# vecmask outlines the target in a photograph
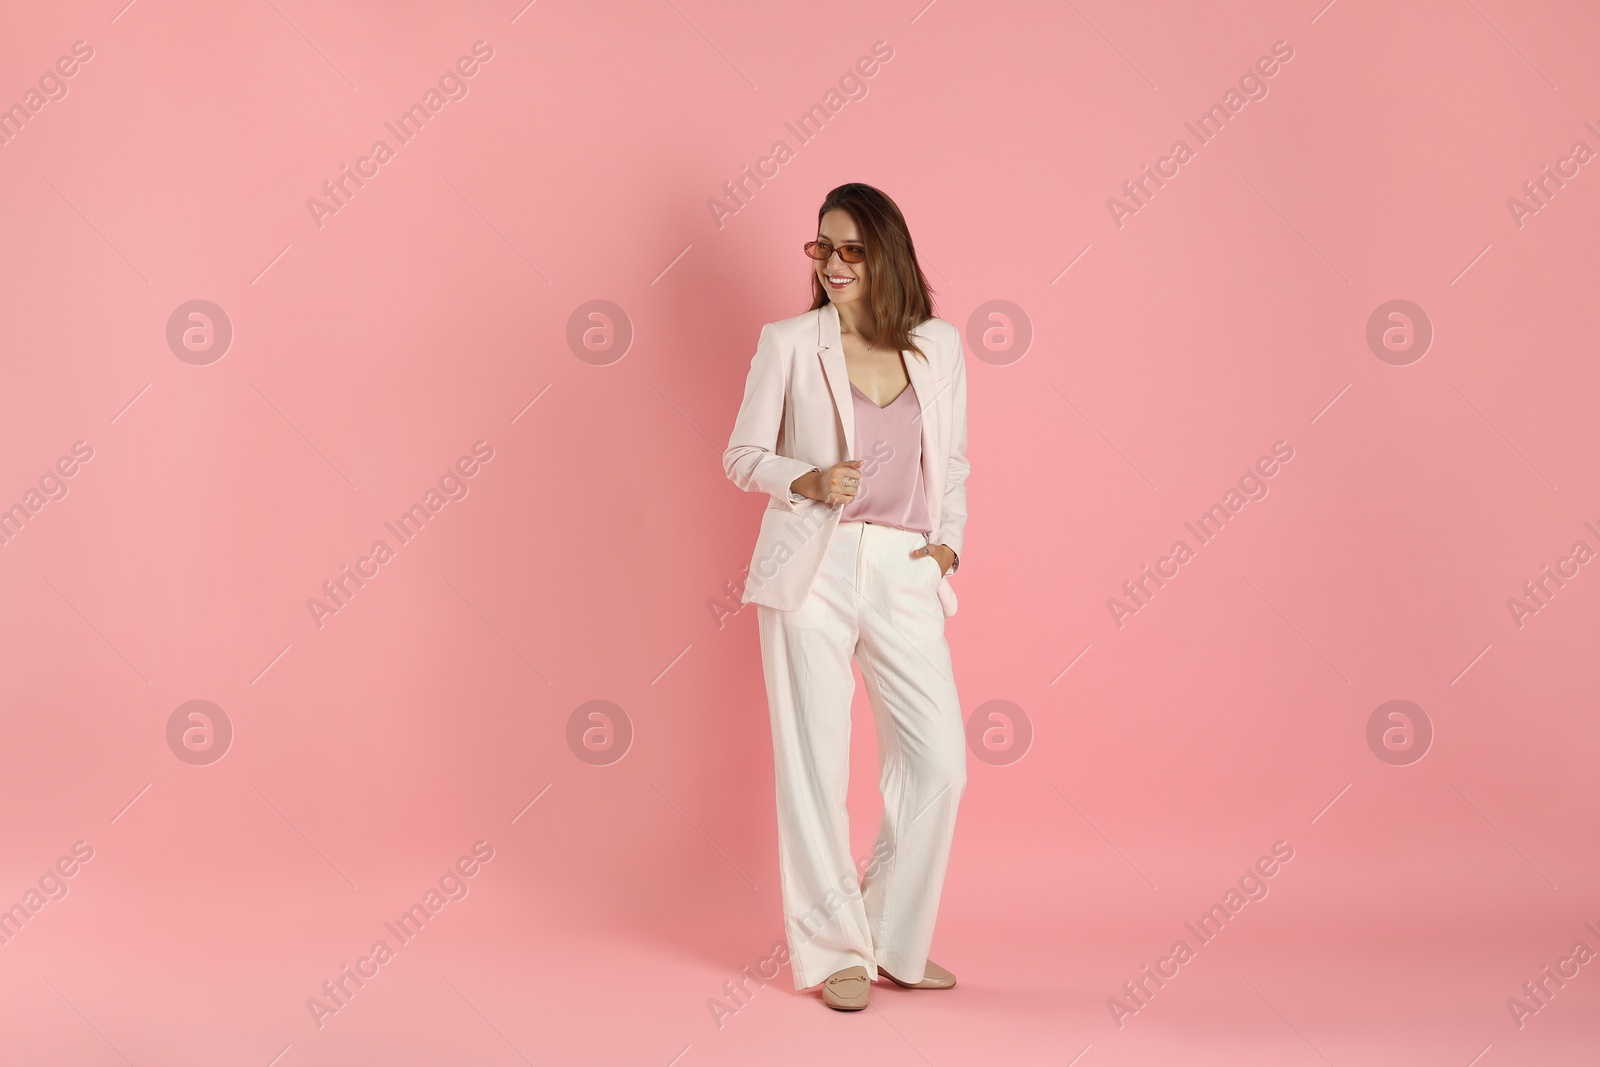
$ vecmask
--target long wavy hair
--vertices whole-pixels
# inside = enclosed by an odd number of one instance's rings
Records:
[[[928,357],[915,343],[911,331],[934,316],[932,292],[918,262],[910,233],[900,209],[886,193],[862,183],[850,183],[833,188],[826,196],[818,212],[818,225],[829,210],[844,210],[856,222],[866,254],[875,332],[870,343],[913,353],[927,362]],[[813,300],[810,310],[817,310],[829,302],[829,296],[814,269],[811,278]]]

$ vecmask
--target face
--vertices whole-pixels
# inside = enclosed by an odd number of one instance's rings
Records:
[[[817,240],[828,242],[834,250],[827,260],[813,260],[814,269],[824,289],[833,303],[837,305],[870,300],[870,279],[868,275],[868,262],[845,263],[838,250],[845,245],[864,249],[855,220],[846,211],[835,209],[824,214],[819,225]]]

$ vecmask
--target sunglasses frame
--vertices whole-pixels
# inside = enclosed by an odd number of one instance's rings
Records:
[[[838,251],[843,262],[848,263],[860,263],[866,259],[866,250],[864,246],[854,242],[845,245],[835,246],[824,240],[814,240],[805,244],[803,248],[808,258],[820,262],[826,262],[832,255],[834,251]],[[818,256],[812,253],[811,248],[825,246],[829,249],[826,256]],[[858,258],[852,259],[846,255],[846,249],[859,253]]]

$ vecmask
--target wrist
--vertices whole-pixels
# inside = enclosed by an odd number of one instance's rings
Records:
[[[793,501],[795,496],[808,499],[816,499],[817,480],[821,472],[814,468],[795,479],[790,485],[791,501]]]

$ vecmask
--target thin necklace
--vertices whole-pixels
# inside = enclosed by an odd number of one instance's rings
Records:
[[[871,346],[870,344],[867,351],[871,351],[875,349],[875,341]],[[855,333],[855,331],[846,331],[847,336],[849,334]]]

